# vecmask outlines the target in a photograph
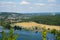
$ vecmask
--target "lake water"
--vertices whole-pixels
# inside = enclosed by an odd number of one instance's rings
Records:
[[[19,34],[19,38],[18,36],[17,40],[42,40],[42,34],[40,32],[36,33],[31,31],[25,31],[15,30],[14,32],[15,34]],[[47,40],[55,40],[54,37],[54,35],[49,33],[47,33]],[[7,33],[9,30],[3,30]],[[1,34],[0,32],[0,39],[2,35]]]
[[[19,34],[19,38],[18,36],[17,40],[42,40],[42,36],[41,32],[36,33],[31,31],[27,31],[21,30],[23,31],[17,30],[14,31],[15,34]],[[54,35],[49,33],[47,33],[47,38],[46,36],[47,40],[55,40]],[[7,29],[3,31],[7,32],[5,33],[8,33],[10,31]],[[0,39],[2,36],[0,32],[0,34]],[[1,29],[0,29],[1,32],[3,30]]]

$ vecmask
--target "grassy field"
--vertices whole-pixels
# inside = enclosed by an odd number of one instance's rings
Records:
[[[19,23],[15,23],[10,25],[13,27],[16,25],[16,26],[20,26],[26,28],[38,27],[44,28],[49,29],[47,28],[53,29],[60,30],[60,26],[48,25],[43,24],[39,24],[35,22],[23,22]]]

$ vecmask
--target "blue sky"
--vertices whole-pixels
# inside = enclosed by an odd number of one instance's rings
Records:
[[[60,12],[60,0],[0,0],[0,12],[12,12],[25,13],[33,13],[46,12]]]

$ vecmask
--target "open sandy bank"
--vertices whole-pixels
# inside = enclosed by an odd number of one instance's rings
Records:
[[[40,27],[46,27],[47,30],[48,28],[53,29],[60,30],[60,26],[55,26],[42,24],[39,24],[35,22],[20,22],[22,23],[16,23],[11,25],[13,26],[17,25],[15,26],[20,26],[28,28],[35,27],[35,26]]]

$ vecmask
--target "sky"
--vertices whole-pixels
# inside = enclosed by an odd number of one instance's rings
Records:
[[[60,12],[60,0],[0,0],[0,12],[12,12],[25,13],[33,13],[46,12]]]

